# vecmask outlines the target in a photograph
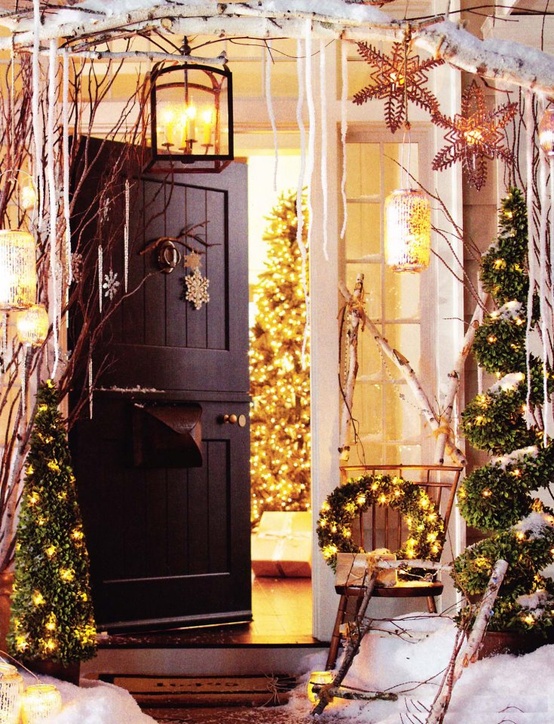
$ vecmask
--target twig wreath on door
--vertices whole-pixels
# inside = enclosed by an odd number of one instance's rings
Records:
[[[436,505],[421,486],[397,476],[372,474],[350,479],[335,488],[322,505],[317,525],[318,542],[324,558],[334,570],[336,566],[338,553],[364,553],[364,549],[353,540],[352,525],[359,516],[373,505],[388,507],[399,512],[406,524],[409,534],[404,546],[396,553],[400,559],[426,559],[437,560],[441,553],[446,534],[444,521]]]

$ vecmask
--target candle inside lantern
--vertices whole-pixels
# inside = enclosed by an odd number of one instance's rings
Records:
[[[330,684],[333,682],[335,674],[333,671],[327,670],[325,671],[315,671],[311,672],[307,688],[307,692],[309,701],[315,704],[319,699],[319,695],[314,690],[314,685],[321,686],[326,684]]]
[[[21,704],[21,695],[23,688],[23,679],[17,670],[15,666],[4,662],[0,662],[0,721],[3,724],[18,724]]]
[[[60,712],[62,708],[62,700],[60,692],[54,685],[48,684],[35,684],[27,687],[23,695],[21,711],[23,724],[33,724],[47,720],[52,716]]]

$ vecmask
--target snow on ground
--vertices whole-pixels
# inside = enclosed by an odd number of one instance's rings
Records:
[[[385,691],[398,693],[398,700],[364,702],[335,699],[316,721],[326,723],[350,724],[356,722],[371,724],[424,724],[452,652],[457,630],[451,619],[438,615],[414,614],[396,619],[392,622],[374,623],[380,630],[365,637],[360,651],[344,683],[368,691]],[[444,724],[554,724],[554,644],[544,646],[525,656],[500,655],[475,662],[466,668],[455,686]],[[83,680],[80,687],[42,677],[46,681],[53,681],[62,693],[64,705],[62,712],[50,720],[55,724],[146,724],[155,720],[141,712],[134,700],[125,690],[103,682]],[[305,696],[309,672],[324,669],[326,655],[322,653],[306,657],[299,683],[286,706],[262,710],[251,710],[241,721],[287,723],[315,721],[310,715],[312,705]],[[31,677],[25,674],[26,684],[32,683]]]

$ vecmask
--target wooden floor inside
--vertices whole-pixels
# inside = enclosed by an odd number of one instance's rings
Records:
[[[139,631],[123,633],[117,633],[101,636],[99,644],[101,648],[122,647],[179,647],[273,645],[281,646],[300,645],[322,645],[312,635],[312,582],[310,578],[274,578],[252,576],[252,602],[253,620],[249,623],[204,626],[181,628],[159,631]]]

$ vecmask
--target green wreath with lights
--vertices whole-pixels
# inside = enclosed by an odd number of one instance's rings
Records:
[[[399,512],[407,525],[409,535],[403,547],[395,553],[402,559],[422,559],[439,560],[446,535],[444,521],[436,505],[422,486],[397,476],[383,475],[377,474],[351,478],[347,482],[336,487],[327,498],[321,509],[317,525],[317,531],[319,546],[325,560],[335,570],[338,552],[364,553],[364,549],[352,539],[352,525],[359,515],[373,505],[388,507]]]

